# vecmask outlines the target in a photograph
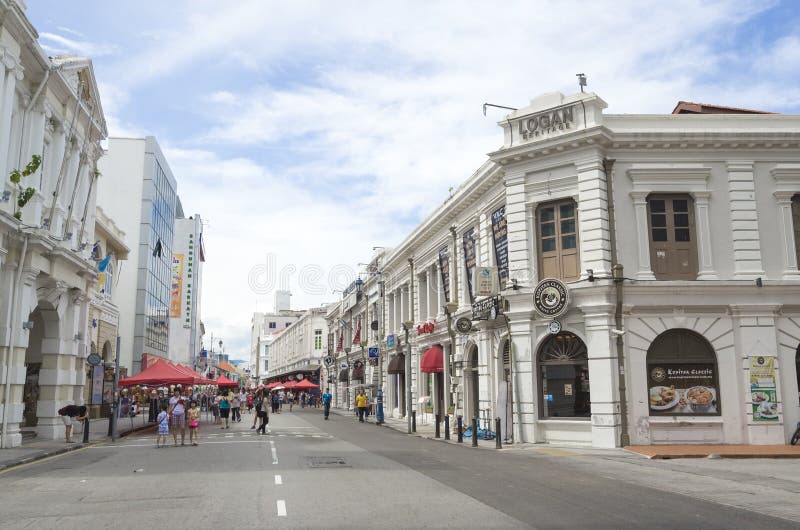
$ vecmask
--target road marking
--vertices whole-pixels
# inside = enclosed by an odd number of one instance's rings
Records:
[[[99,449],[118,448],[141,447],[154,447],[152,443],[143,443],[141,444],[131,444],[117,445],[109,444],[93,446],[86,448]],[[223,441],[203,441],[198,445],[230,444],[255,443],[263,443],[259,440],[225,440]],[[167,446],[167,448],[175,448],[172,446]]]
[[[277,453],[274,441],[270,441],[271,449],[271,453],[273,461],[273,465],[277,465],[278,463]]]
[[[285,516],[287,515],[286,504],[284,500],[277,500],[277,515],[280,516]]]
[[[38,464],[42,463],[64,456],[84,451],[88,449],[93,448],[93,446],[87,446],[80,448],[69,451],[63,453],[57,454],[40,459],[30,462],[6,468],[7,469],[0,470],[0,475],[2,475],[12,471],[16,471],[22,469]]]
[[[282,479],[281,475],[275,475],[275,485],[282,485]]]
[[[234,437],[234,434],[227,434],[226,433],[225,438],[230,438]]]

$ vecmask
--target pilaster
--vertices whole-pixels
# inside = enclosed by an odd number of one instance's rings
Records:
[[[729,190],[729,198],[734,259],[734,277],[744,279],[751,279],[765,275],[762,262],[754,179],[753,161],[738,161],[727,163]]]
[[[591,268],[596,276],[611,276],[610,234],[608,217],[607,184],[601,158],[598,157],[576,163],[576,167],[578,174],[578,201],[579,237],[581,264],[581,278],[586,277],[586,270]]]

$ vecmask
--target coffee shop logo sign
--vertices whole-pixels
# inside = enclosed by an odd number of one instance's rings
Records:
[[[574,106],[570,106],[564,108],[544,112],[522,119],[518,123],[518,131],[521,137],[525,140],[554,133],[565,130],[570,129],[574,123]]]

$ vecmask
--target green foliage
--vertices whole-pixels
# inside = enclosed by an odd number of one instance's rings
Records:
[[[21,184],[22,178],[27,177],[35,173],[41,165],[42,159],[40,155],[34,154],[31,159],[22,170],[16,169],[12,170],[9,177],[9,181],[14,184],[17,189],[18,194],[17,199],[18,210],[13,213],[14,217],[20,220],[22,215],[21,210],[30,200],[35,193],[35,188],[30,187],[24,188]]]

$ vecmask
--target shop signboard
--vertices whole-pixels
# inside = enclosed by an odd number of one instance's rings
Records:
[[[472,320],[492,320],[496,319],[498,315],[502,313],[502,304],[499,296],[495,296],[482,299],[472,304]]]
[[[648,365],[648,378],[649,410],[651,416],[700,415],[720,415],[719,393],[714,363],[657,363]]]
[[[750,383],[753,418],[753,422],[775,422],[779,420],[778,410],[775,365],[775,356],[755,356],[750,358]]]
[[[475,228],[471,228],[463,233],[463,244],[464,260],[466,272],[466,276],[470,302],[474,302],[475,298],[475,292],[473,286],[473,276],[476,265],[476,251]]]
[[[474,269],[474,278],[473,283],[476,296],[491,296],[499,294],[499,283],[498,279],[497,268],[492,266],[493,267],[478,267]]]
[[[508,247],[507,224],[505,213],[505,205],[492,212],[491,219],[495,253],[496,261],[501,286],[508,276]]]
[[[449,251],[447,246],[444,246],[439,252],[438,256],[440,268],[442,286],[446,302],[450,302],[450,264]]]
[[[395,347],[396,343],[396,338],[394,334],[389,334],[386,339],[387,347],[387,348],[391,348]]]
[[[181,314],[181,300],[183,273],[184,254],[174,254],[172,258],[172,275],[171,286],[170,309],[170,318],[180,318]]]
[[[91,404],[103,404],[104,379],[104,366],[101,364],[97,364],[92,367],[92,379]]]

